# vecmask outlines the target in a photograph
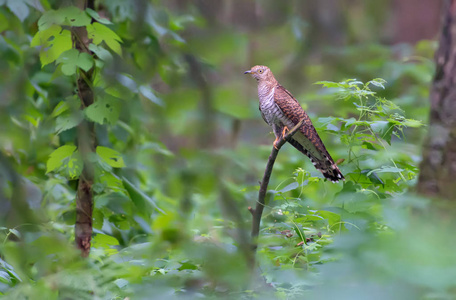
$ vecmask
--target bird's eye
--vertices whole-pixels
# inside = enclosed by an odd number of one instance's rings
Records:
[[[261,74],[263,73],[263,70],[261,69],[257,72]]]

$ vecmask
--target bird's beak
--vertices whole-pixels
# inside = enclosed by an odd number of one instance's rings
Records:
[[[248,70],[243,73],[245,74],[250,74],[253,72],[250,70]]]

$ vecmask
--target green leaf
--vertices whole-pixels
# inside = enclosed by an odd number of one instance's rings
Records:
[[[404,171],[404,169],[401,169],[396,167],[382,166],[381,168],[370,171],[367,175],[368,177],[372,172],[383,173],[399,173]]]
[[[80,124],[84,117],[81,111],[74,111],[70,112],[67,112],[63,113],[56,118],[56,125],[55,130],[57,134],[61,132],[75,127]]]
[[[25,19],[26,19],[29,14],[29,9],[25,2],[22,0],[7,0],[6,2],[6,6],[10,9],[13,14],[17,16],[22,23]]]
[[[101,159],[111,166],[115,168],[121,168],[125,167],[125,165],[122,157],[120,153],[112,149],[106,147],[100,146],[99,145],[96,149],[96,153],[98,154]]]
[[[105,124],[106,123],[111,124],[115,124],[119,118],[121,106],[119,100],[113,97],[105,95],[105,97],[100,99],[85,109],[84,111],[87,118],[94,122],[101,124]]]
[[[57,63],[62,63],[62,71],[65,75],[70,76],[76,73],[78,67],[86,71],[90,70],[93,65],[93,60],[92,56],[87,53],[82,53],[75,49],[71,49],[61,54],[59,58],[57,59]]]
[[[71,156],[76,149],[76,146],[72,145],[65,145],[58,148],[51,153],[47,163],[46,173],[48,173],[57,169],[61,167],[63,163],[63,160]]]
[[[387,81],[381,78],[377,78],[372,80],[368,82],[367,81],[367,85],[371,84],[375,86],[379,87],[383,89],[385,89],[384,83],[385,84],[386,82]]]
[[[284,193],[295,189],[299,187],[299,186],[298,182],[294,182],[290,184],[285,187],[278,192]]]
[[[75,151],[70,157],[66,166],[65,172],[67,176],[71,179],[74,179],[79,178],[80,174],[82,173],[83,167],[84,166],[82,158],[79,152],[80,151]]]
[[[424,126],[424,123],[423,125],[422,121],[410,119],[407,119],[400,123],[405,126],[410,127],[416,128]]]
[[[121,180],[121,179],[116,176],[112,173],[106,172],[104,172],[98,176],[97,179],[103,187],[103,190],[105,186],[106,187],[116,192],[125,193],[125,189]]]
[[[348,85],[346,85],[339,83],[328,81],[319,81],[314,83],[314,84],[323,85],[323,87],[328,88],[343,88],[347,86]]]
[[[372,143],[364,141],[363,140],[362,145],[367,149],[376,151],[377,150],[372,144]]]
[[[372,183],[384,185],[384,183],[380,177],[379,177],[375,171],[376,170],[369,169],[365,169],[360,172],[361,174],[365,174],[370,180]]]
[[[119,241],[115,238],[111,236],[103,234],[96,234],[92,241],[93,241],[93,247],[98,248],[108,248],[111,246],[119,245]]]
[[[36,35],[33,38],[31,44],[32,47],[41,46],[40,55],[40,60],[43,67],[48,64],[53,62],[63,53],[68,50],[72,48],[71,32],[67,30],[63,30],[59,25],[53,25],[48,28],[42,31],[38,31]]]
[[[44,13],[38,22],[38,26],[40,31],[48,28],[54,25],[62,25],[80,27],[90,25],[91,19],[87,14],[87,13],[74,6],[68,6],[62,8],[58,10],[50,10]]]
[[[62,101],[57,104],[57,105],[54,109],[52,113],[51,112],[51,117],[56,117],[58,116],[69,109],[69,105],[65,102],[67,101]]]
[[[148,207],[146,206],[150,205],[158,211],[164,214],[166,213],[156,205],[156,200],[152,198],[147,195],[140,189],[131,183],[127,178],[123,177],[122,176],[122,180],[125,187],[130,197],[136,206],[137,208],[138,206],[139,211],[146,212]]]
[[[389,144],[391,145],[391,136],[394,128],[393,124],[387,121],[375,121],[370,124],[371,129],[372,127],[373,132],[377,134]]]
[[[0,271],[0,282],[3,283],[7,284],[11,284],[12,282],[10,275],[6,272],[4,271]]]
[[[104,61],[110,61],[112,60],[112,56],[110,52],[102,47],[96,45],[92,43],[89,45],[89,50],[90,50],[95,53],[96,56],[100,59]]]
[[[116,33],[104,25],[99,23],[94,23],[87,26],[88,36],[92,40],[95,45],[99,45],[103,41],[116,53],[120,55],[122,54],[122,50],[120,45],[121,39]]]
[[[19,238],[21,238],[21,233],[17,230],[13,228],[9,229],[9,232]]]
[[[139,91],[141,94],[142,95],[154,103],[158,105],[163,106],[164,104],[163,100],[162,100],[155,95],[152,89],[148,86],[143,85],[139,87]]]
[[[100,17],[100,15],[95,11],[89,8],[87,8],[86,11],[90,16],[98,22],[104,24],[108,25],[113,24],[112,22],[105,18]]]

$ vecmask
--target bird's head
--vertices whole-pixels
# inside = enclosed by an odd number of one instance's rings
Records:
[[[253,67],[249,70],[244,72],[244,74],[249,74],[253,77],[259,82],[274,80],[275,80],[273,75],[269,68],[265,66],[258,65]]]

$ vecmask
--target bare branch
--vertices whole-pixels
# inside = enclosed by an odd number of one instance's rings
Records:
[[[256,252],[257,246],[257,238],[259,234],[261,219],[263,211],[265,204],[265,199],[270,178],[276,158],[280,149],[296,132],[303,124],[304,120],[302,120],[294,127],[284,136],[278,141],[276,145],[277,149],[273,147],[270,155],[268,161],[260,186],[259,194],[257,203],[255,209],[251,208],[249,210],[252,214],[253,217],[252,222],[252,229],[251,233],[252,241],[252,251]]]

